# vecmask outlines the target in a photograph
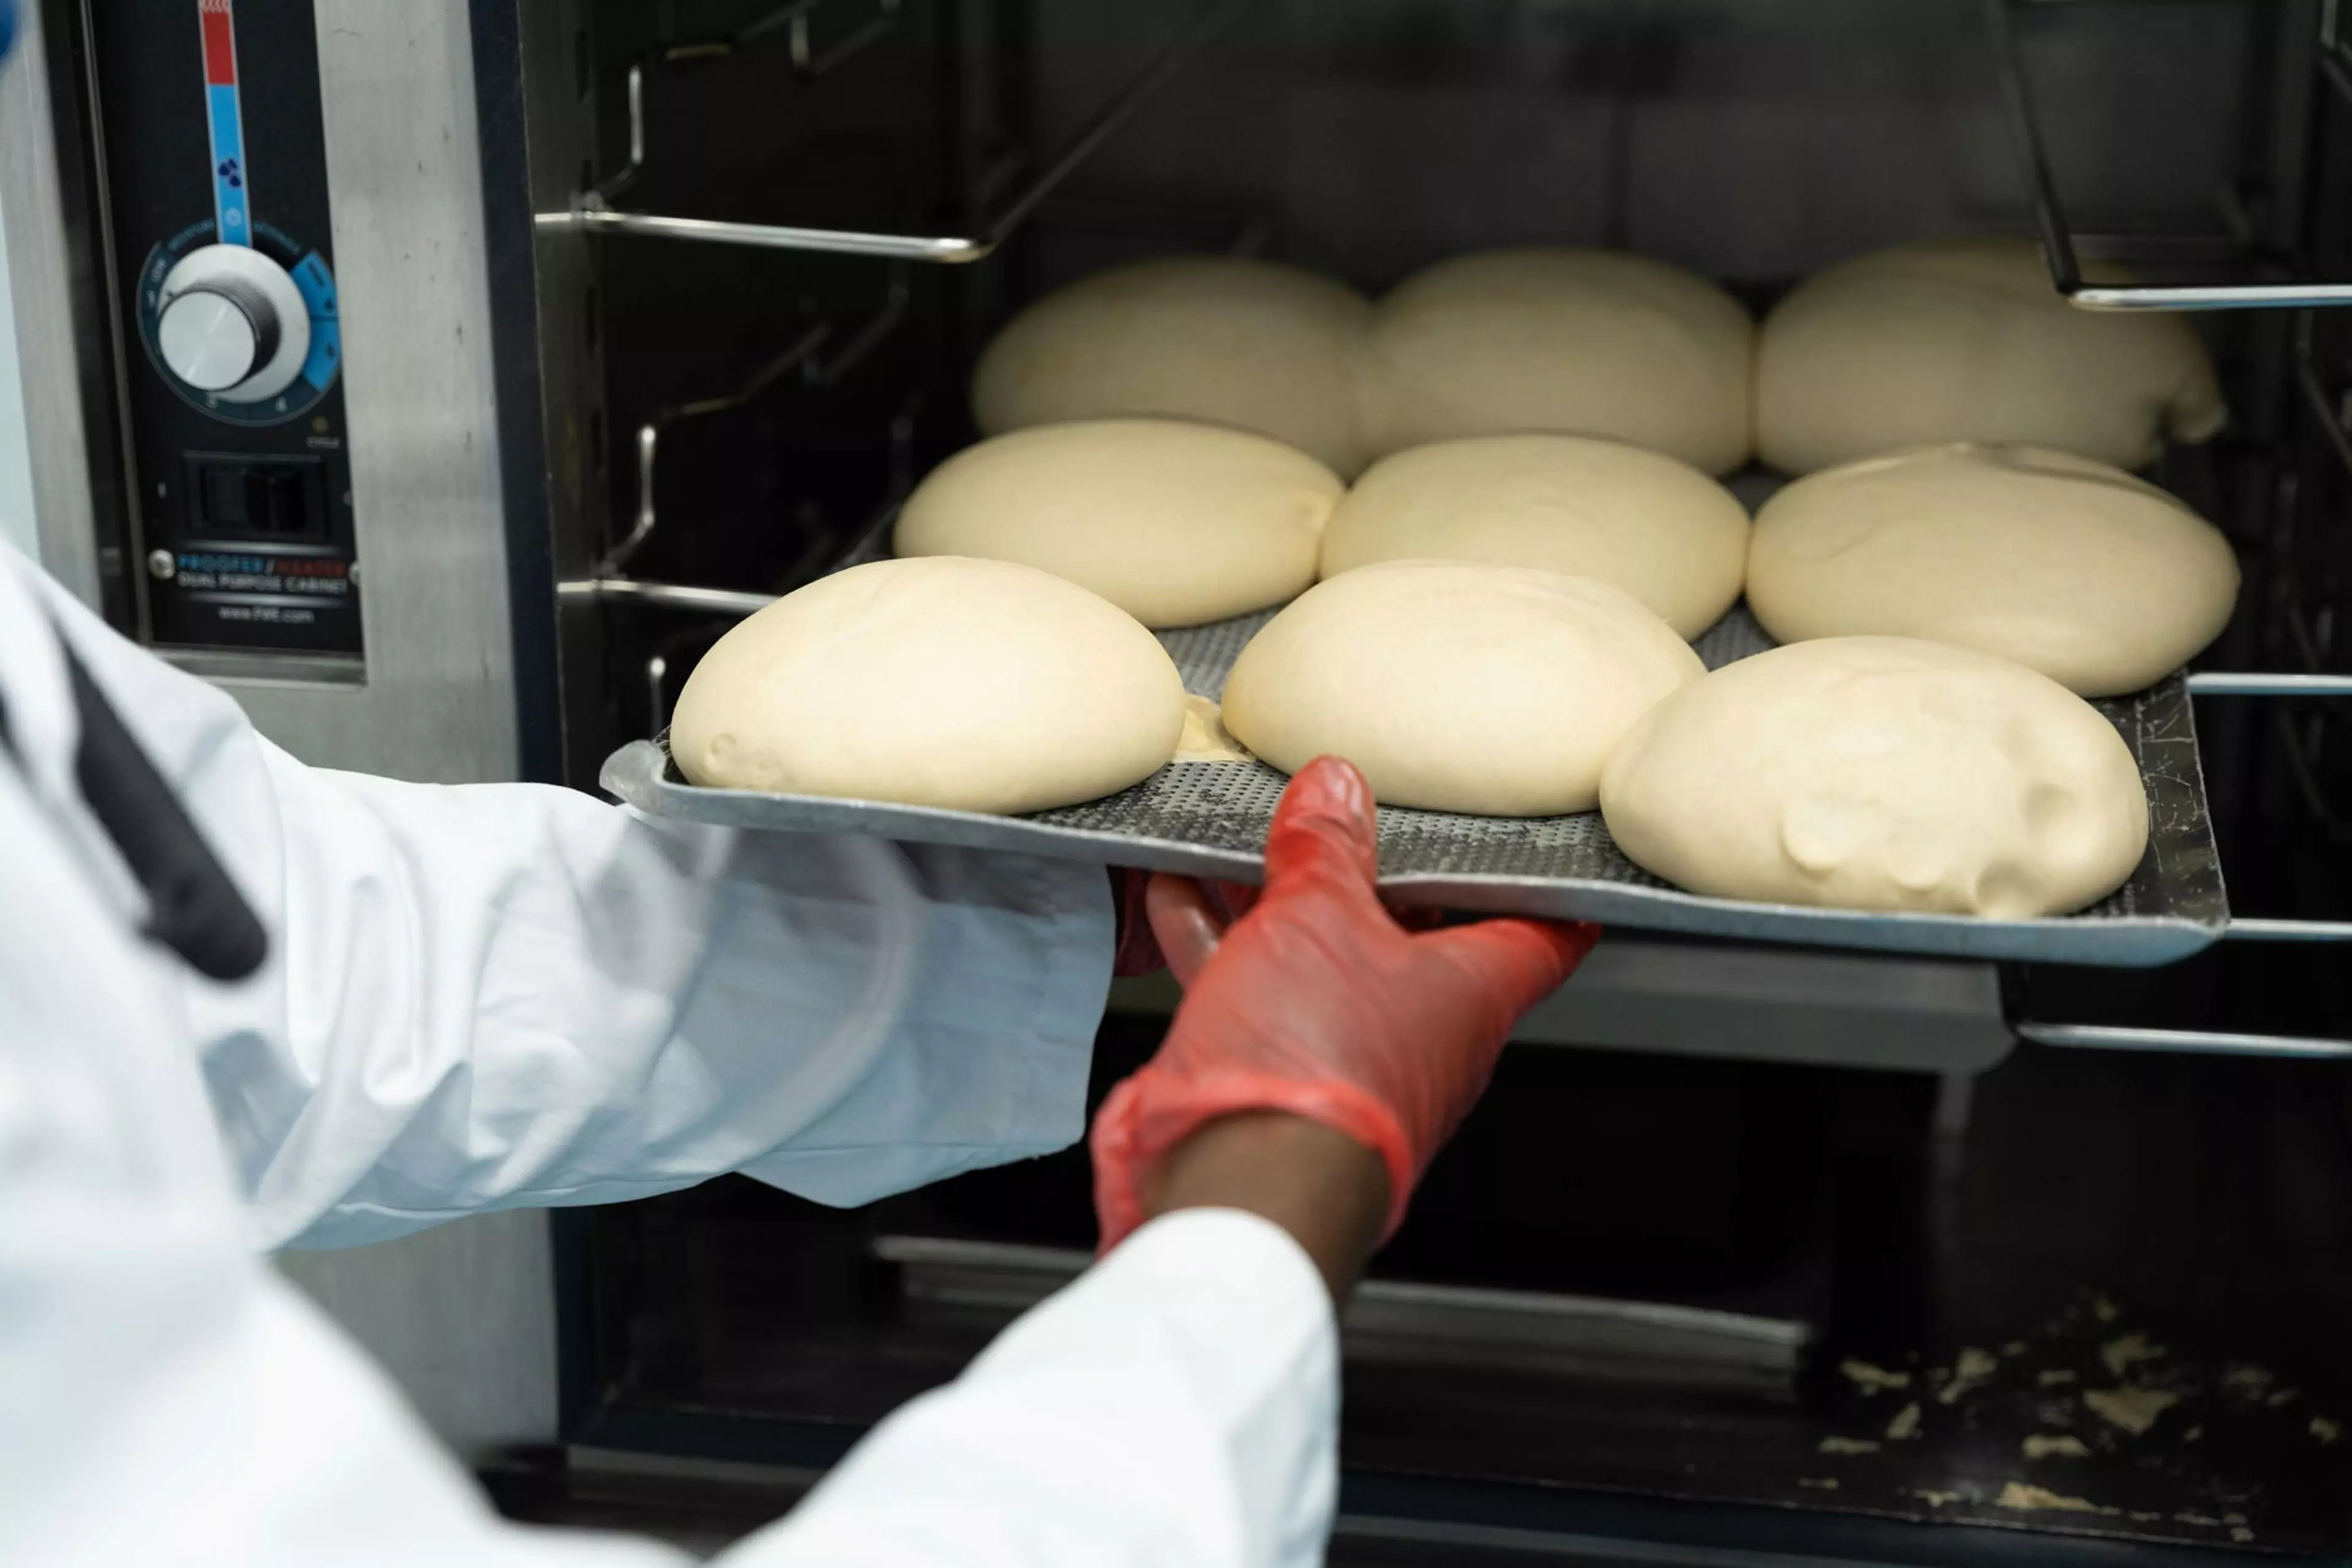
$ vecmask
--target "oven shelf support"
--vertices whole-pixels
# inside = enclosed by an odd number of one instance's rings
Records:
[[[1086,123],[1045,163],[1017,194],[966,233],[929,236],[723,221],[625,210],[612,206],[609,197],[638,176],[647,157],[642,65],[633,66],[629,80],[630,163],[618,175],[580,196],[570,210],[534,215],[539,228],[806,252],[851,255],[954,266],[980,261],[994,252],[1064,181],[1117,132],[1148,100],[1180,72],[1254,0],[1221,0],[1182,30],[1143,70],[1101,105]]]
[[[2042,128],[2027,79],[2010,10],[2016,0],[1984,0],[1990,35],[2018,161],[2024,179],[2054,288],[2069,303],[2084,310],[2177,311],[2352,306],[2352,280],[2311,280],[2216,285],[2097,284],[2084,280],[2073,232],[2064,215],[2047,155]],[[2352,52],[2337,36],[2336,5],[2324,5],[2314,66],[2341,109],[2352,110]]]
[[[2064,1048],[2251,1056],[2307,1059],[2352,1059],[2352,1040],[2319,1037],[2088,1025],[2052,1024],[2026,1021],[2012,1026],[2020,1038],[2037,1045]]]
[[[898,330],[905,319],[910,290],[903,264],[894,265],[883,304],[830,355],[824,352],[835,335],[829,321],[810,323],[783,351],[759,367],[733,393],[657,408],[637,430],[637,509],[629,531],[596,565],[597,579],[620,581],[623,569],[656,532],[659,520],[656,482],[659,447],[664,432],[678,422],[742,409],[797,373],[800,384],[813,390],[828,391]],[[894,492],[903,492],[903,475],[894,475]]]
[[[794,75],[803,79],[820,79],[895,29],[903,0],[877,0],[876,15],[832,45],[819,49],[814,39],[812,17],[825,0],[789,0],[755,17],[730,36],[665,45],[631,63],[625,82],[629,129],[629,160],[623,169],[595,187],[593,197],[607,200],[634,183],[644,169],[646,147],[644,84],[648,66],[728,56],[747,46],[763,43],[781,33],[786,38]]]

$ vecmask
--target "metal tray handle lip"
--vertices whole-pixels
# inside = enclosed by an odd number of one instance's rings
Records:
[[[1524,878],[1465,872],[1414,872],[1381,879],[1382,889],[1424,902],[1475,910],[1637,923],[1647,929],[1942,956],[2098,963],[2128,967],[2155,966],[2185,958],[2219,941],[2225,925],[2178,916],[2114,916],[2089,922],[2065,916],[2008,922],[1925,912],[1884,913],[1711,898],[1670,889],[1591,881],[1541,882]],[[683,785],[667,779],[668,756],[657,742],[639,739],[622,747],[604,763],[600,781],[610,793],[649,815],[740,825],[735,808],[745,803],[786,806],[800,819],[782,830],[852,832],[913,842],[938,843],[1255,882],[1262,878],[1262,860],[1255,853],[940,808]]]

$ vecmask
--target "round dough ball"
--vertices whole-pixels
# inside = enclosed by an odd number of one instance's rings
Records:
[[[1370,310],[1366,299],[1336,279],[1286,265],[1254,259],[1198,257],[1160,258],[1098,272],[1051,293],[1019,313],[989,342],[973,374],[972,399],[976,421],[984,433],[1125,415],[1159,416],[1197,420],[1256,432],[1310,453],[1344,476],[1357,472],[1368,457],[1360,428],[1357,388]]]
[[[1718,619],[1741,593],[1750,524],[1744,506],[1717,482],[1675,458],[1616,442],[1569,436],[1516,435],[1443,442],[1409,449],[1379,460],[1342,499],[1323,540],[1321,572],[1326,578],[1381,560],[1420,558],[1467,559],[1532,567],[1600,579],[1631,594],[1688,639]]]
[[[993,437],[955,455],[930,474],[908,499],[895,529],[894,548],[899,556],[962,555],[1018,562],[1052,573],[1097,593],[1150,626],[1183,626],[1254,611],[1292,598],[1314,581],[1322,532],[1344,486],[1330,469],[1299,450],[1244,432],[1170,420],[1123,419],[1043,426]]]
[[[1604,583],[1527,568],[1448,561],[1405,561],[1373,564],[1320,583],[1273,618],[1241,652],[1224,685],[1223,716],[1229,731],[1269,764],[1294,773],[1325,752],[1345,756],[1364,773],[1377,799],[1390,805],[1507,816],[1551,816],[1591,809],[1603,761],[1624,731],[1657,699],[1704,673],[1698,657],[1660,620],[1629,595]]]
[[[1907,245],[1848,259],[1811,277],[1785,297],[1762,325],[1757,385],[1758,450],[1764,463],[1795,475],[1908,445],[1955,440],[2036,443],[2129,468],[2143,466],[2160,454],[2163,430],[2184,441],[2200,441],[2219,432],[2228,416],[2210,357],[2188,321],[2174,312],[2095,312],[2071,307],[2055,292],[2039,248],[2029,240],[1972,239]],[[2127,270],[2088,261],[2083,270],[2095,282],[2130,282]]]
[[[1626,857],[1663,879],[1697,894],[1790,904],[2029,918],[2076,910],[2109,894],[2131,877],[2147,841],[2147,806],[2137,766],[2116,728],[2094,708],[2042,675],[1974,650],[1906,638],[1847,637],[1783,647],[1727,666],[1655,706],[1611,756],[1600,787],[1604,821]]]
[[[2145,689],[2209,644],[2229,621],[2239,584],[2238,566],[2225,536],[2168,493],[2109,466],[2045,448],[1956,444],[1888,454],[1811,476],[1781,489],[1760,510],[1751,540],[1747,591],[1750,610],[1778,641],[1881,633],[1969,646],[2023,664],[2088,697]]]
[[[950,557],[877,562],[838,572],[792,593],[727,632],[697,666],[679,698],[670,734],[671,753],[688,780],[698,785],[865,799],[990,813],[1026,813],[1097,798],[1139,783],[1170,760],[1184,724],[1184,690],[1174,665],[1151,634],[1115,606],[1073,584],[1023,564]]]
[[[1398,286],[1375,310],[1368,413],[1380,453],[1455,437],[1541,431],[1602,437],[1671,454],[1712,474],[1738,468],[1751,453],[1750,379],[1754,327],[1747,310],[1713,282],[1665,262],[1603,250],[1527,247],[1465,256],[1425,269]]]

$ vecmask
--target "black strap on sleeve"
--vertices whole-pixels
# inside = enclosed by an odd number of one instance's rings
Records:
[[[77,779],[88,804],[150,899],[150,917],[144,934],[172,949],[200,973],[215,981],[240,981],[257,971],[268,952],[267,932],[165,781],[162,778],[62,636],[58,640],[79,712],[81,740],[76,760]]]

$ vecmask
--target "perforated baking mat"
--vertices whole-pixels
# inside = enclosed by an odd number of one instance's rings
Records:
[[[2098,703],[2139,761],[2151,810],[2150,845],[2132,880],[2107,900],[2075,916],[2012,921],[1933,914],[1884,914],[1707,898],[1680,891],[1643,871],[1616,849],[1597,812],[1539,819],[1496,818],[1382,806],[1378,813],[1382,888],[1398,902],[1586,919],[1619,925],[1785,943],[1864,948],[1956,956],[2137,966],[2168,963],[2217,939],[2228,915],[2185,684],[2178,674],[2139,695]],[[659,742],[637,741],[614,752],[602,771],[604,788],[651,815],[761,830],[854,832],[900,840],[983,847],[1255,881],[1260,878],[1262,845],[1286,776],[1257,761],[1175,762],[1129,790],[1076,806],[1013,817],[886,804],[701,788],[684,783]],[[1160,634],[1192,693],[1216,699],[1237,653],[1272,612]],[[1742,605],[1730,612],[1695,644],[1710,669],[1773,646]]]

